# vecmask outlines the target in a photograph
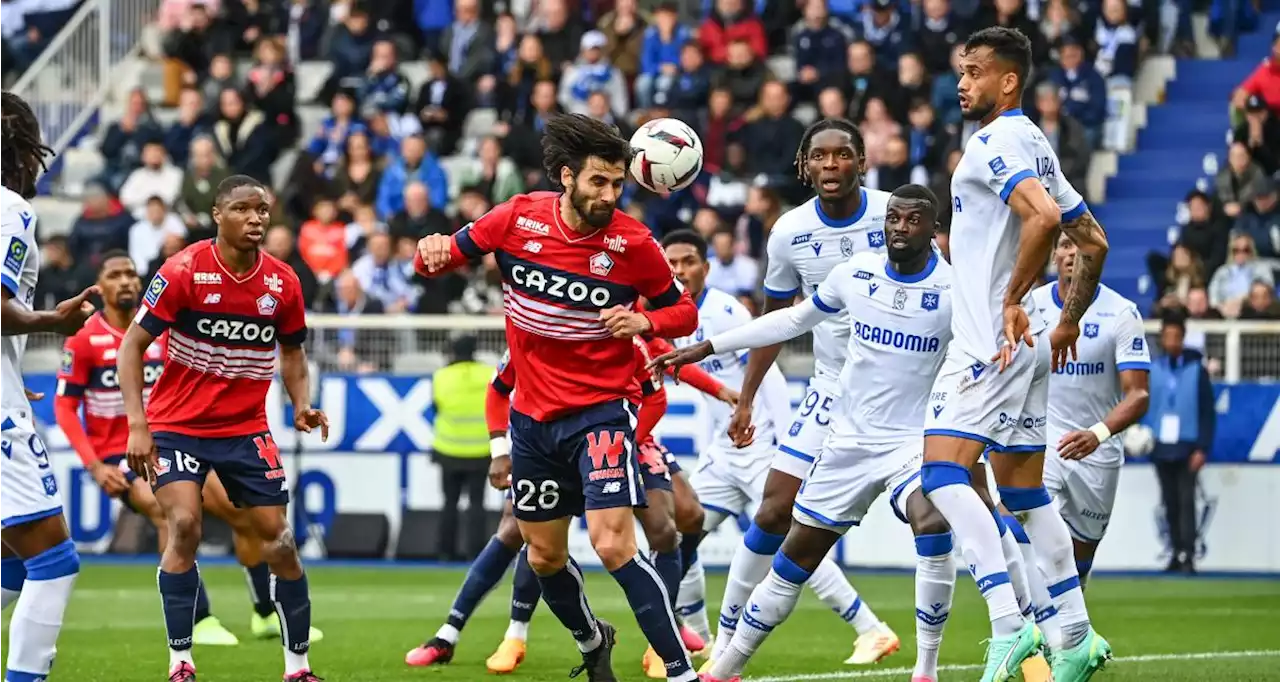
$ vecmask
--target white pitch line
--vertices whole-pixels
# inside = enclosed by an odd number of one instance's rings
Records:
[[[911,674],[914,668],[900,667],[871,670],[746,678],[745,682],[809,682],[868,679]],[[1133,663],[1167,661],[1231,659],[1269,657],[1280,657],[1280,650],[1248,650],[1240,651],[1140,655],[1114,658],[1110,663]],[[939,666],[939,672],[957,672],[983,670],[984,666],[976,664],[948,665]]]

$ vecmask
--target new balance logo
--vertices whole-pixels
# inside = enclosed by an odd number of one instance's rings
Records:
[[[210,293],[205,296],[203,303],[206,305],[211,305],[220,303],[221,298],[220,293]]]
[[[523,250],[533,253],[539,253],[543,247],[541,243],[533,240],[528,240],[523,246]]]
[[[612,481],[607,483],[603,486],[602,491],[605,494],[615,494],[621,491],[621,481]]]

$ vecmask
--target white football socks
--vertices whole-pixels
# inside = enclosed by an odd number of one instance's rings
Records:
[[[1059,647],[1068,649],[1076,646],[1087,637],[1090,627],[1090,621],[1074,559],[1074,550],[1069,530],[1054,504],[1046,504],[1020,513],[1025,514],[1024,526],[1033,545],[1043,571],[1048,593],[1057,612],[1057,626],[1061,631]]]
[[[681,582],[676,604],[675,613],[681,617],[684,624],[692,629],[706,642],[710,642],[712,638],[710,630],[705,599],[706,586],[705,581],[705,573],[700,559],[696,559],[690,566]]]
[[[8,674],[25,673],[42,680],[49,672],[56,654],[56,644],[66,610],[79,570],[79,558],[74,545],[69,539],[24,562],[27,576],[10,620],[7,664]]]
[[[749,597],[746,607],[747,612],[742,619],[736,634],[720,655],[714,659],[711,675],[714,679],[729,680],[739,676],[748,661],[776,626],[786,620],[797,604],[803,585],[782,578],[777,572],[770,570],[765,578]]]
[[[924,535],[916,537],[917,563],[915,582],[917,657],[913,676],[937,679],[937,670],[940,647],[946,622],[950,612],[955,588],[956,574],[951,533],[932,535]]]
[[[879,625],[880,621],[868,604],[862,600],[855,589],[847,579],[844,572],[829,554],[815,570],[807,584],[824,604],[852,626],[859,635],[875,630]]]

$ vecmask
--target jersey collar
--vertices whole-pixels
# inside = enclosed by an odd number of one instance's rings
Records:
[[[822,208],[820,200],[814,198],[814,204],[817,216],[822,223],[829,227],[837,228],[848,227],[858,222],[864,215],[867,209],[867,196],[865,188],[860,187],[860,202],[858,210],[850,217],[846,219],[838,219],[832,218],[826,215]]]
[[[1007,117],[1022,116],[1025,114],[1021,108],[1015,108],[1006,111],[1000,114],[1001,117]]]
[[[704,283],[703,288],[696,300],[695,303],[698,309],[701,309],[706,297],[709,290],[709,287]]]
[[[938,252],[930,249],[930,257],[925,266],[920,272],[913,274],[907,275],[896,272],[891,266],[887,258],[886,258],[884,267],[886,276],[890,279],[897,282],[910,284],[919,282],[930,276],[936,267],[938,258]]]
[[[1060,309],[1063,307],[1063,299],[1061,298],[1059,288],[1060,280],[1054,282],[1051,291],[1051,298],[1054,304]],[[1096,289],[1091,303],[1097,299],[1101,291],[1101,284],[1099,284]]]
[[[212,252],[215,261],[221,270],[231,278],[235,283],[240,284],[246,282],[253,277],[260,271],[264,258],[261,248],[257,252],[254,266],[244,274],[238,276],[232,272],[230,268],[224,262],[217,248],[216,238],[209,241],[209,248]]]

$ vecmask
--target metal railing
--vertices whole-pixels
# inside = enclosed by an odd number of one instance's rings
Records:
[[[156,16],[161,0],[86,0],[11,89],[30,105],[40,123],[45,142],[59,155],[73,143],[115,87],[113,74],[122,63],[136,52],[144,29]]]
[[[307,318],[311,332],[306,350],[322,372],[369,372],[415,374],[432,372],[445,364],[453,338],[465,334],[477,336],[480,359],[495,362],[506,348],[504,320],[501,316],[433,316],[397,315],[345,316],[312,314]],[[1204,351],[1214,377],[1225,382],[1252,381],[1280,381],[1280,322],[1248,321],[1190,321],[1186,345]],[[61,356],[61,340],[51,335],[33,335],[28,344],[26,370],[34,372],[55,372]],[[803,376],[811,371],[811,341],[806,335],[789,343],[780,360],[783,370],[790,375]],[[1145,322],[1153,350],[1158,347],[1159,322]]]

